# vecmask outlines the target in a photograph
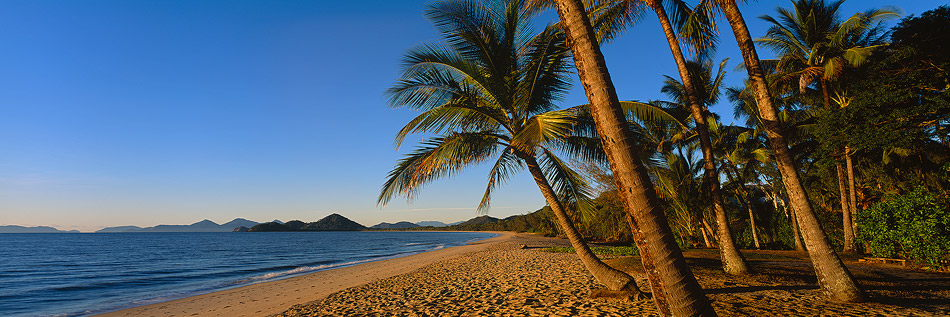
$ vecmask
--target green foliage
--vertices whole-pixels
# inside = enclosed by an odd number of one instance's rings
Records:
[[[883,201],[857,215],[858,238],[866,243],[871,254],[881,257],[900,257],[924,264],[943,266],[950,265],[950,204],[946,199],[928,192],[921,187],[912,192]]]
[[[595,254],[599,255],[614,256],[635,256],[639,255],[637,247],[632,246],[598,246],[594,247],[591,247],[591,251]],[[560,253],[574,253],[575,249],[572,247],[551,247],[539,249],[543,252]]]

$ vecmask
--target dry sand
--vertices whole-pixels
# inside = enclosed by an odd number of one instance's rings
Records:
[[[264,316],[276,314],[283,316],[649,316],[657,315],[652,301],[631,302],[588,298],[591,291],[600,287],[574,255],[540,252],[537,248],[566,245],[566,240],[507,233],[500,237],[482,241],[475,245],[450,248],[402,258],[364,264],[288,279],[121,311],[109,315],[160,316]],[[790,251],[744,251],[757,273],[742,277],[729,276],[720,271],[715,249],[686,252],[689,263],[720,316],[950,316],[950,275],[914,271],[894,266],[858,264],[853,258],[845,257],[845,262],[872,297],[869,303],[847,304],[830,302],[822,298],[806,253]],[[639,273],[642,269],[636,256],[608,260],[609,264],[631,273],[641,281],[641,289],[649,291]]]

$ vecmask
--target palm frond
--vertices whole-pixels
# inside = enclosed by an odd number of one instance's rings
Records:
[[[506,182],[510,176],[523,170],[524,166],[523,162],[517,156],[513,154],[514,148],[506,147],[502,152],[490,171],[488,179],[488,185],[477,208],[477,212],[484,213],[490,208],[491,195],[498,186]]]
[[[395,196],[403,196],[410,200],[415,197],[424,185],[430,182],[453,175],[467,167],[484,161],[496,153],[499,143],[499,137],[492,133],[452,133],[446,136],[431,138],[423,142],[420,146],[400,160],[390,172],[378,198],[378,204],[385,205]]]

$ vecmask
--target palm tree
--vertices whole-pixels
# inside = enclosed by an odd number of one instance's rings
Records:
[[[687,146],[685,147],[678,147],[676,151],[662,153],[664,160],[665,166],[651,169],[655,179],[655,183],[660,194],[666,201],[669,207],[671,223],[682,240],[692,237],[699,227],[704,218],[704,213],[695,211],[705,209],[699,200],[703,188],[701,180],[702,165],[694,159],[694,147]]]
[[[750,227],[756,249],[761,249],[760,241],[752,192],[747,184],[754,186],[758,185],[760,174],[756,167],[761,163],[767,163],[769,154],[754,137],[755,131],[746,127],[740,127],[731,125],[723,127],[715,121],[710,125],[713,138],[713,142],[721,152],[718,156],[721,160],[720,169],[724,171],[729,181],[729,185],[732,189],[738,202],[745,207],[749,215]]]
[[[749,270],[748,264],[738,250],[733,237],[724,205],[715,156],[710,136],[708,106],[716,103],[721,95],[721,86],[725,73],[723,69],[728,60],[724,60],[720,63],[718,72],[714,75],[711,60],[703,63],[693,62],[684,62],[685,73],[681,70],[680,75],[683,81],[678,81],[672,77],[666,76],[665,84],[661,90],[674,100],[678,104],[690,111],[695,125],[694,130],[699,141],[704,160],[704,182],[707,192],[713,203],[713,209],[717,224],[717,235],[723,268],[729,274],[747,274]],[[671,40],[668,32],[668,40],[676,53],[678,46],[675,37]],[[679,62],[681,54],[675,59]]]
[[[751,85],[758,112],[782,177],[783,184],[803,235],[803,240],[816,271],[821,289],[830,297],[836,300],[846,302],[861,302],[866,300],[866,295],[856,284],[853,277],[834,252],[812,209],[794,161],[789,151],[788,142],[783,132],[777,109],[770,94],[764,71],[746,24],[735,0],[708,0],[708,4],[721,10],[729,23],[743,56],[743,60]]]
[[[627,121],[624,117],[622,108],[608,71],[598,41],[583,3],[579,0],[554,0],[561,23],[567,36],[579,77],[584,86],[594,120],[627,212],[631,216],[627,219],[641,232],[646,251],[652,259],[669,303],[671,313],[676,316],[699,315],[716,315],[708,299],[703,294],[700,286],[690,271],[680,250],[676,244],[671,230],[662,210],[647,171],[641,160]]]
[[[697,56],[705,56],[712,48],[715,41],[710,30],[711,20],[699,14],[690,14],[691,10],[682,1],[674,1],[670,3],[675,10],[670,17],[664,6],[668,3],[661,0],[586,0],[597,23],[599,39],[611,39],[632,21],[636,21],[643,12],[642,7],[647,7],[655,13],[664,32],[682,82],[683,103],[692,115],[704,162],[704,174],[706,190],[713,203],[713,209],[719,224],[717,232],[720,240],[725,243],[720,243],[721,258],[724,270],[731,274],[748,274],[749,266],[736,247],[727,221],[718,173],[715,166],[715,158],[708,134],[708,124],[706,119],[700,83],[693,82],[680,42],[681,41],[693,48]],[[684,34],[678,34],[677,30],[685,30]],[[551,3],[541,0],[540,3]]]
[[[786,136],[794,144],[807,140],[812,136],[815,124],[812,120],[816,114],[810,109],[804,109],[800,107],[800,96],[789,92],[784,86],[777,90],[775,85],[769,84],[773,91],[777,91],[778,95],[773,103],[780,107],[777,113],[781,134]],[[760,137],[767,139],[765,124],[759,112],[758,104],[753,94],[754,86],[750,80],[746,80],[744,88],[731,87],[726,89],[726,94],[729,100],[734,103],[734,114],[736,119],[745,118],[745,125],[753,128],[754,139]],[[776,181],[778,177],[769,177],[768,172],[759,176],[766,176],[767,182],[765,193],[772,202],[775,209],[779,210],[781,206],[790,222],[793,235],[793,243],[796,250],[805,251],[801,238],[795,208],[785,208],[784,189]],[[767,79],[770,83],[776,76],[774,68],[775,63],[767,63]],[[781,174],[775,161],[771,160],[769,166]],[[762,142],[762,151],[767,151],[767,142]]]
[[[581,108],[557,110],[556,103],[569,89],[569,52],[566,48],[563,33],[551,27],[533,37],[526,36],[528,18],[519,0],[505,2],[503,6],[464,1],[446,1],[435,4],[426,13],[441,32],[446,43],[423,46],[409,52],[404,59],[406,65],[402,78],[388,91],[392,107],[406,107],[423,111],[396,134],[397,148],[409,133],[437,133],[398,162],[382,188],[378,203],[385,205],[395,195],[413,198],[426,183],[455,174],[467,167],[497,157],[489,175],[489,184],[477,209],[488,210],[492,192],[513,174],[527,168],[556,216],[559,225],[574,247],[579,258],[597,279],[611,290],[628,290],[640,294],[632,277],[601,262],[590,250],[567,215],[568,204],[583,206],[588,198],[589,188],[576,172],[555,155],[557,147],[580,146],[566,141]]]
[[[814,83],[820,91],[825,109],[831,109],[833,96],[843,93],[834,87],[845,69],[861,65],[871,52],[883,44],[887,35],[881,23],[884,19],[898,15],[895,11],[888,9],[877,9],[855,14],[845,21],[840,21],[840,7],[844,1],[840,0],[827,3],[823,0],[798,0],[793,2],[793,9],[778,8],[778,17],[765,16],[761,17],[771,24],[765,37],[756,41],[776,51],[779,56],[777,67],[781,75],[777,82],[793,82],[798,84],[799,90],[803,92]],[[854,237],[852,215],[856,213],[856,204],[853,200],[854,196],[853,176],[853,170],[845,170],[840,161],[836,160],[836,166],[840,195],[845,243],[844,252],[854,252]],[[846,145],[842,152],[847,165],[851,165],[850,149]],[[840,106],[845,106],[845,102],[840,102]]]

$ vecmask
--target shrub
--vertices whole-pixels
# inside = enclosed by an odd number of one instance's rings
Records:
[[[858,214],[857,220],[858,238],[866,244],[871,254],[880,257],[901,257],[918,263],[939,266],[950,266],[950,204],[945,200],[920,188],[910,193],[885,200]]]
[[[638,256],[638,249],[634,246],[595,246],[590,248],[595,255],[618,256]],[[572,247],[551,247],[539,249],[543,252],[560,253],[574,253],[576,250]]]

